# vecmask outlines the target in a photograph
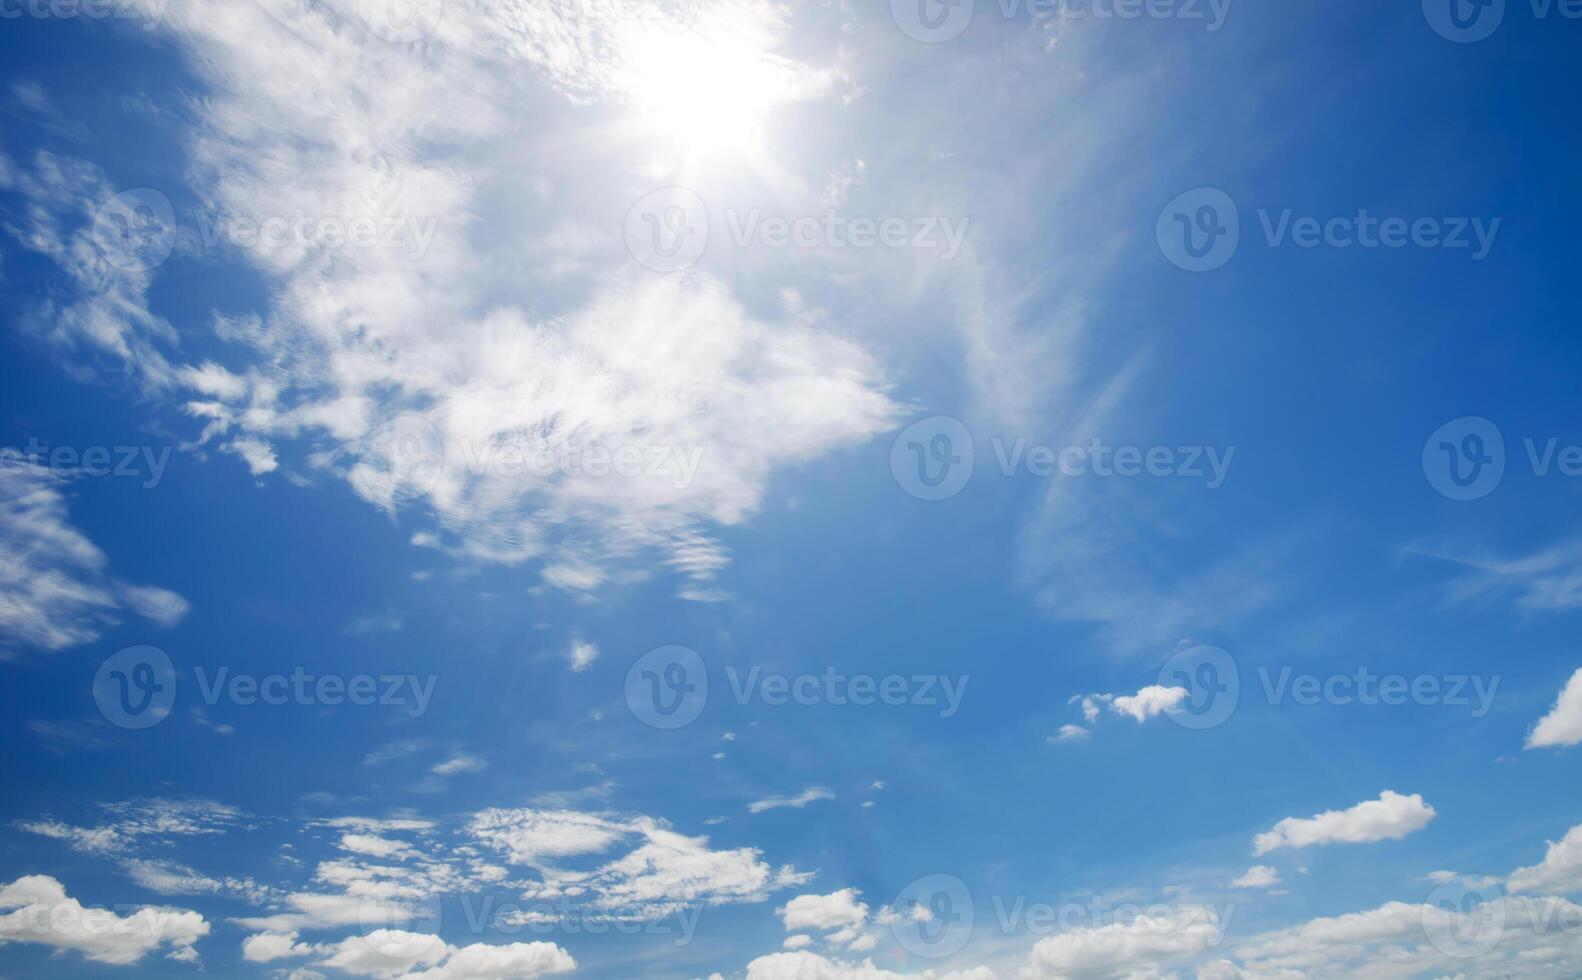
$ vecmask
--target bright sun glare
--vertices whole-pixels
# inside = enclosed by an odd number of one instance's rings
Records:
[[[664,138],[693,155],[713,155],[725,151],[748,155],[762,147],[769,110],[786,95],[786,72],[769,57],[745,44],[735,45],[682,32],[657,31],[635,39],[630,54],[633,95],[647,122]]]

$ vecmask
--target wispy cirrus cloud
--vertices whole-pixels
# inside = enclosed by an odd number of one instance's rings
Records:
[[[109,572],[109,558],[69,520],[66,478],[10,449],[0,449],[0,643],[53,651],[93,641],[120,618],[120,612],[127,609],[161,626],[172,626],[188,612],[188,601],[170,590],[124,582]]]

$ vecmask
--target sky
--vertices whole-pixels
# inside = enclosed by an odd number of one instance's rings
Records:
[[[698,980],[1260,980],[1582,977],[1581,423],[1578,394],[1575,72],[1582,11],[1564,0],[1409,0],[1394,4],[1138,0],[0,0],[0,976]]]

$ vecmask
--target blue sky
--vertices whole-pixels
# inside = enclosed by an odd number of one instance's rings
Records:
[[[0,759],[0,977],[730,978],[740,980],[1582,976],[1582,659],[1572,634],[1582,599],[1582,427],[1576,416],[1574,54],[1582,26],[1560,2],[1437,0],[1344,10],[1322,3],[636,0],[140,0],[0,3],[5,98],[0,116]]]

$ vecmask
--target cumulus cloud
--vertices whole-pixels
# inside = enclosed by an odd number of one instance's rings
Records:
[[[1536,866],[1518,868],[1510,876],[1506,887],[1513,893],[1531,892],[1555,894],[1568,894],[1582,891],[1582,824],[1573,828],[1558,842],[1549,843],[1544,859]]]
[[[549,942],[516,943],[501,945],[478,943],[462,947],[453,946],[432,935],[381,928],[362,936],[350,937],[333,946],[321,965],[354,975],[407,980],[533,980],[538,977],[570,972],[576,968],[575,960],[563,949]]]
[[[30,875],[0,886],[0,941],[45,944],[61,951],[74,951],[95,962],[118,965],[136,964],[150,953],[165,947],[168,956],[181,960],[196,959],[193,943],[210,933],[209,923],[197,912],[178,909],[145,907],[123,917],[106,908],[86,908],[68,895],[60,881],[46,875]]]
[[[1135,695],[1115,697],[1110,704],[1111,711],[1131,718],[1140,723],[1175,709],[1190,695],[1186,688],[1152,685],[1139,690]]]
[[[1425,827],[1437,814],[1417,793],[1409,796],[1386,790],[1377,800],[1366,801],[1344,811],[1329,811],[1310,818],[1284,818],[1270,831],[1257,835],[1254,842],[1254,853],[1259,856],[1281,848],[1325,845],[1337,843],[1369,843],[1402,838]]]
[[[1548,714],[1539,721],[1526,740],[1525,748],[1530,749],[1549,747],[1567,747],[1582,743],[1582,669],[1578,669],[1571,677]]]
[[[1093,980],[1143,975],[1148,968],[1200,954],[1221,943],[1224,927],[1215,911],[1204,907],[1184,906],[1172,909],[1168,915],[1140,915],[1132,921],[1075,929],[1041,939],[1034,945],[1019,975],[1023,980]]]
[[[826,942],[860,951],[872,948],[876,942],[873,936],[863,931],[868,922],[869,906],[859,900],[859,894],[855,889],[845,888],[827,895],[813,894],[798,896],[776,911],[788,932],[816,930],[824,932]],[[806,944],[791,945],[788,940],[787,949],[794,949]]]
[[[792,951],[772,954],[757,958],[748,964],[745,980],[995,980],[994,975],[985,968],[976,968],[965,972],[955,971],[941,973],[930,970],[921,973],[903,974],[879,968],[870,959],[855,963],[834,960],[807,951]]]

